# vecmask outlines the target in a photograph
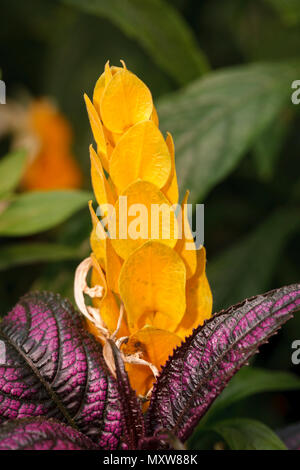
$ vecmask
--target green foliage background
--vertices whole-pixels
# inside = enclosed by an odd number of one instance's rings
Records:
[[[50,289],[72,298],[72,284],[75,265],[88,253],[89,217],[86,202],[90,196],[88,145],[92,140],[83,100],[83,93],[92,94],[93,87],[107,59],[114,65],[121,59],[150,87],[157,105],[162,129],[172,131],[175,139],[177,172],[181,190],[190,189],[193,202],[205,203],[205,241],[208,257],[208,274],[214,296],[215,311],[245,298],[282,285],[300,281],[299,219],[300,189],[300,108],[291,103],[291,83],[300,78],[300,1],[296,0],[94,0],[29,0],[25,2],[10,0],[1,4],[0,65],[10,98],[25,90],[33,96],[51,96],[72,123],[75,138],[74,151],[85,175],[85,189],[74,193],[18,194],[17,186],[24,159],[22,152],[0,159],[0,202],[5,209],[0,213],[0,308],[2,316],[29,289]],[[249,378],[241,376],[232,386],[245,390],[253,383],[265,384],[247,395],[243,394],[211,414],[220,418],[207,420],[207,428],[199,429],[190,446],[211,448],[220,439],[232,448],[278,448],[282,445],[269,429],[255,420],[260,420],[273,429],[300,420],[298,400],[299,368],[291,365],[292,341],[300,338],[300,317],[289,323],[256,360],[256,366],[277,370],[291,371],[297,375],[279,376],[260,369],[249,369],[253,375]],[[0,155],[8,155],[9,139],[0,142]]]

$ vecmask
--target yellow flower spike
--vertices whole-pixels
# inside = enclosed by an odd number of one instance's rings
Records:
[[[89,208],[91,216],[93,228],[90,237],[90,244],[93,252],[98,261],[104,269],[106,265],[106,235],[105,231],[94,210],[92,205],[92,201],[89,201]]]
[[[120,272],[123,262],[114,250],[110,238],[106,238],[106,277],[108,286],[114,293],[119,293],[119,284],[118,286]]]
[[[109,172],[114,183],[120,192],[124,190],[130,184],[139,179],[150,182],[161,188],[168,180],[171,170],[171,157],[167,146],[161,133],[152,121],[145,121],[135,125],[128,130],[119,141],[111,155],[109,165]]]
[[[110,154],[112,150],[111,151],[110,146],[107,142],[106,144],[107,148],[107,156],[102,153],[98,145],[97,148],[97,154],[103,169],[107,172],[108,172],[109,168],[108,160],[109,154]]]
[[[138,354],[144,360],[152,364],[160,371],[163,366],[174,349],[181,344],[182,340],[179,336],[168,331],[148,326],[146,326],[132,335],[131,335],[127,343],[122,346],[122,352],[126,355]],[[135,389],[138,395],[144,396],[151,387],[155,379],[149,367],[145,365],[141,366],[126,364],[126,368],[129,375],[130,382]]]
[[[154,184],[144,181],[137,181],[129,186],[121,195],[117,201],[115,206],[116,220],[116,232],[117,238],[112,240],[113,247],[121,258],[126,259],[131,253],[150,239],[157,240],[164,244],[173,248],[177,242],[178,236],[178,226],[175,212],[170,203],[161,191]]]
[[[105,72],[103,72],[100,76],[96,83],[94,90],[93,97],[93,103],[95,108],[100,116],[100,104],[105,88],[106,85],[105,80]],[[110,67],[111,74],[113,75],[118,71],[122,70],[122,68],[120,67],[119,67],[114,66]]]
[[[102,286],[104,289],[104,293],[102,297],[93,299],[93,306],[99,310],[104,325],[108,330],[111,335],[116,329],[118,322],[120,311],[120,307],[112,291],[108,288],[106,279],[102,270],[96,258],[92,254],[93,269],[91,279],[91,286]],[[117,337],[128,336],[129,332],[126,323],[122,321],[122,324],[117,336]]]
[[[182,219],[176,217],[176,206],[178,202],[178,187],[175,163],[175,152],[173,139],[169,132],[165,140],[159,129],[159,119],[149,90],[145,84],[127,69],[125,63],[121,61],[123,67],[111,67],[108,62],[94,89],[93,105],[86,99],[91,121],[98,140],[98,154],[91,148],[91,172],[94,191],[99,205],[113,202],[113,212],[104,214],[107,219],[100,224],[90,202],[90,208],[93,225],[91,237],[92,254],[89,263],[94,262],[91,280],[92,288],[83,288],[83,292],[93,298],[94,309],[87,306],[83,314],[88,318],[90,331],[101,340],[109,334],[122,352],[131,385],[138,394],[148,398],[156,376],[174,350],[198,325],[211,316],[212,306],[212,296],[205,272],[205,249],[196,250],[186,211],[182,211]],[[182,208],[188,201],[188,192],[182,202]],[[99,234],[110,236],[99,241]],[[106,153],[102,152],[104,135]],[[79,304],[84,304],[83,295],[79,299]],[[111,358],[105,356],[109,367]],[[114,337],[117,324],[120,328]],[[99,137],[100,128],[103,134]]]
[[[107,179],[105,175],[99,157],[91,145],[90,148],[91,170],[91,176],[92,184],[96,199],[100,207],[103,205],[103,215],[107,216],[108,214],[107,207],[105,210],[105,205],[108,204],[114,205],[116,198],[113,193],[112,188]]]
[[[151,119],[158,128],[159,126],[159,119],[155,106],[153,106],[153,110],[151,115]]]
[[[181,239],[180,236],[175,248],[175,249],[180,255],[185,263],[187,275],[187,280],[195,274],[197,266],[197,252],[193,237],[189,223],[188,219],[187,208],[184,206],[187,204],[189,193],[187,190],[181,206]]]
[[[107,137],[107,140],[111,146],[111,151],[109,155],[109,157],[120,139],[123,135],[124,134],[120,134],[114,133],[110,131],[105,128],[105,133]]]
[[[103,131],[105,136],[106,148],[106,155],[102,154],[101,153],[100,149],[97,145],[97,152],[101,161],[103,167],[108,174],[109,170],[109,160],[112,153],[114,149],[115,145],[112,134],[104,127],[103,126]]]
[[[96,83],[93,94],[93,103],[96,110],[100,118],[100,104],[105,88],[105,75],[103,72]]]
[[[171,134],[167,132],[166,144],[168,147],[171,158],[171,169],[169,178],[166,184],[162,189],[162,190],[172,204],[177,204],[179,196],[177,178],[175,163],[175,153],[174,142]]]
[[[125,61],[121,59],[120,61],[123,67],[123,69],[127,70],[127,67]]]
[[[122,69],[114,75],[109,83],[105,88],[100,104],[100,111],[101,117],[106,128],[115,133],[121,133],[125,131],[134,124],[149,119],[153,109],[153,105],[151,93],[144,83],[136,76],[127,70]]]
[[[109,175],[108,176],[107,180],[113,197],[113,200],[116,201],[118,196],[117,197],[117,192],[116,188],[111,179]]]
[[[126,310],[129,329],[133,332],[143,327],[146,323],[154,326],[158,326],[169,331],[174,331],[182,319],[186,306],[185,295],[186,273],[184,263],[176,252],[171,248],[161,243],[150,241],[145,244],[140,248],[133,252],[125,262],[121,270],[119,282],[119,291]],[[155,325],[158,315],[162,321],[160,325]],[[163,327],[167,325],[167,329]]]
[[[132,388],[134,389],[138,396],[145,397],[149,391],[152,387],[155,380],[155,378],[149,367],[144,365],[125,363],[125,368],[129,377],[129,380]],[[146,408],[144,403],[143,408],[144,413],[148,407],[148,405]],[[93,334],[92,331],[89,332]]]
[[[107,160],[107,152],[105,136],[99,116],[96,110],[91,102],[89,98],[85,93],[84,97],[89,118],[91,126],[95,141],[96,141],[98,149],[98,151],[102,153],[104,158],[106,162]],[[108,167],[108,162],[107,165]]]
[[[188,280],[186,286],[186,294],[187,304],[186,313],[182,320],[175,333],[183,339],[191,333],[193,328],[203,324],[204,320],[210,318],[212,311],[212,293],[205,273],[206,259],[206,252],[204,247],[203,247],[197,251],[197,270],[193,277]]]
[[[112,73],[110,68],[109,61],[107,61],[105,65],[105,69],[104,73],[105,77],[105,87],[106,87],[112,78]]]

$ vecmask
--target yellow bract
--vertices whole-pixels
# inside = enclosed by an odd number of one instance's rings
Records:
[[[159,119],[155,106],[153,106],[153,110],[152,112],[151,119],[158,128],[159,126]]]
[[[176,334],[184,339],[188,332],[191,332],[193,328],[203,324],[204,320],[208,319],[211,315],[212,309],[212,293],[205,273],[206,259],[206,255],[205,248],[203,247],[199,250],[197,250],[197,270],[193,277],[188,280],[186,286],[186,297],[187,303],[186,312],[180,324],[176,330]]]
[[[178,194],[178,187],[176,171],[175,162],[175,151],[173,139],[170,133],[168,133],[167,136],[166,143],[168,147],[171,158],[171,169],[168,181],[162,190],[172,204],[177,204],[179,195]]]
[[[112,240],[113,247],[120,256],[125,259],[136,249],[151,239],[159,240],[164,244],[174,248],[177,241],[177,236],[178,230],[176,216],[173,208],[165,196],[156,186],[151,183],[143,181],[137,181],[128,187],[117,201],[115,206],[116,222],[116,230],[117,238]]]
[[[126,70],[121,70],[114,75],[105,87],[100,103],[100,111],[105,127],[111,131],[117,133],[122,133],[133,125],[141,121],[149,119],[153,109],[153,105],[151,93],[144,83],[133,74]]]
[[[212,314],[212,296],[205,272],[206,257],[204,248],[196,249],[185,206],[188,196],[188,192],[183,200],[181,214],[176,212],[175,206],[178,202],[178,187],[175,163],[175,150],[172,136],[168,133],[165,140],[159,129],[159,119],[149,90],[145,84],[126,68],[125,64],[121,67],[110,67],[109,62],[96,84],[92,102],[85,96],[86,105],[97,149],[90,148],[92,182],[95,196],[105,220],[99,221],[90,202],[90,208],[93,226],[90,240],[93,253],[92,258],[93,267],[90,294],[93,298],[93,313],[98,330],[89,318],[89,330],[103,341],[106,333],[116,339],[125,359],[125,365],[132,385],[139,395],[145,396],[151,388],[157,374],[177,346],[200,324]]]
[[[92,256],[93,266],[92,277],[91,281],[92,285],[96,286],[100,286],[104,288],[104,293],[101,298],[95,298],[93,304],[94,302],[94,307],[98,308],[101,322],[103,322],[103,326],[107,327],[109,331],[114,331],[117,327],[118,320],[119,316],[119,305],[113,293],[107,285],[107,282],[104,273],[96,259]],[[121,328],[119,333],[123,336],[125,336],[129,334],[126,322],[122,322]],[[94,330],[93,329],[93,324],[89,321],[90,329]]]
[[[124,351],[128,354],[134,354],[141,350],[144,352],[146,360],[147,360],[153,364],[159,369],[164,365],[169,356],[169,351],[173,352],[176,347],[181,344],[182,340],[178,335],[165,330],[149,326],[145,326],[131,336],[130,339],[124,346]]]
[[[102,208],[104,215],[108,215],[107,204],[113,205],[116,199],[116,195],[114,194],[109,182],[105,176],[101,162],[98,156],[94,150],[92,146],[90,146],[91,172],[91,176],[92,184],[95,196],[98,203]]]
[[[106,235],[105,231],[94,210],[92,205],[92,201],[89,201],[89,207],[93,226],[92,231],[90,237],[90,244],[93,252],[96,258],[102,267],[105,267],[106,259],[106,245],[105,241]]]
[[[115,293],[119,293],[119,277],[121,269],[123,262],[117,254],[113,248],[112,243],[108,236],[105,241],[105,245],[106,263],[105,261],[106,273],[107,283],[110,289]]]
[[[131,127],[120,139],[111,155],[109,165],[109,172],[113,182],[119,191],[123,191],[129,184],[139,179],[146,181],[151,182],[160,188],[166,183],[169,177],[171,169],[171,157],[167,146],[162,135],[159,130],[153,122],[148,120],[139,123]]]
[[[96,109],[100,117],[100,104],[105,88],[106,83],[105,74],[105,70],[100,76],[96,83],[94,90],[93,97],[93,102]],[[114,74],[123,69],[120,67],[112,66],[111,68],[110,66],[111,75],[113,76]],[[108,65],[109,67],[109,61],[108,61],[105,66],[106,69]]]
[[[153,364],[159,372],[175,348],[181,344],[182,340],[179,336],[166,330],[159,329],[149,326],[144,326],[142,329],[131,335],[128,342],[124,345],[123,350],[124,354],[129,355],[137,354],[142,351],[144,360],[145,360],[152,364]],[[147,367],[143,366],[127,364],[127,368],[131,381],[132,386],[137,390],[139,394],[144,396],[151,387],[155,379]]]
[[[124,264],[121,270],[119,284],[120,295],[124,303],[130,329],[134,331],[148,324],[165,329],[173,332],[181,320],[185,311],[185,291],[186,275],[184,263],[176,252],[169,247],[157,242],[148,242],[140,248],[133,252]]]
[[[180,220],[179,222],[180,226],[180,238],[177,243],[175,249],[181,256],[186,266],[187,280],[195,273],[197,265],[197,252],[188,220],[187,208],[186,206],[188,198],[189,192],[187,192],[182,202]]]
[[[107,153],[105,136],[100,118],[96,110],[87,95],[85,94],[84,96],[88,113],[89,118],[91,126],[95,141],[96,141],[98,149],[99,152],[103,153],[106,158]]]

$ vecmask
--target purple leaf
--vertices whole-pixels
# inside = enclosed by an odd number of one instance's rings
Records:
[[[178,438],[168,431],[160,430],[157,436],[151,436],[142,438],[139,442],[138,446],[138,450],[186,450],[185,446],[178,439]]]
[[[300,423],[298,423],[289,426],[277,432],[278,435],[285,444],[289,450],[300,450]]]
[[[83,328],[80,319],[69,302],[54,294],[48,293],[32,293],[24,296],[11,312],[3,320],[0,326],[0,346],[2,343],[2,364],[0,360],[0,423],[12,419],[40,416],[59,420],[86,434],[102,448],[115,449],[118,445],[121,432],[121,420],[119,408],[119,397],[115,381],[110,375],[104,363],[101,346]]]
[[[68,426],[53,420],[47,420],[43,418],[28,418],[24,419],[11,421],[2,426],[0,430],[0,450],[94,450],[98,447],[88,437]]]
[[[202,326],[197,328],[175,352],[164,367],[154,387],[147,418],[147,429],[151,434],[161,427],[171,430],[180,439],[184,441],[189,437],[197,423],[206,412],[212,403],[225,387],[232,376],[258,351],[258,347],[267,341],[269,337],[277,331],[281,325],[287,321],[296,310],[300,310],[300,285],[293,285],[266,293],[249,299],[215,315]]]
[[[129,450],[137,449],[140,440],[142,440],[145,436],[145,432],[144,419],[141,408],[141,405],[136,395],[135,391],[131,388],[126,370],[125,369],[123,360],[119,351],[114,342],[109,340],[109,344],[111,348],[116,369],[117,381],[118,389],[120,397],[120,402],[122,421],[122,440],[125,445],[124,447]]]

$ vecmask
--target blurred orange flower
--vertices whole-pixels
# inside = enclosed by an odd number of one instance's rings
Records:
[[[14,148],[22,148],[28,151],[28,160],[20,186],[24,190],[44,190],[74,188],[80,187],[82,182],[82,173],[71,151],[72,137],[71,127],[66,119],[47,98],[32,100],[27,107],[14,103],[9,103],[1,108],[1,120],[0,131],[12,134]]]

